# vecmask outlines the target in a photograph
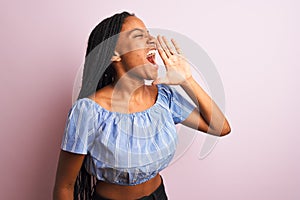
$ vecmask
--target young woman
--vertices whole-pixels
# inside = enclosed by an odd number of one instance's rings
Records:
[[[167,167],[174,155],[177,141],[175,124],[180,123],[206,133],[218,136],[227,135],[230,131],[230,127],[226,119],[218,107],[197,83],[190,72],[190,66],[182,54],[181,50],[174,40],[170,43],[163,36],[155,38],[149,34],[143,22],[135,16],[126,12],[122,12],[104,20],[95,27],[89,38],[83,75],[82,86],[79,96],[69,113],[62,144],[54,190],[54,200],[89,199],[99,200],[107,199],[122,200],[145,199],[156,199],[163,200],[167,199],[160,171]],[[158,67],[155,61],[155,54],[157,50],[166,67],[166,76],[158,79]],[[167,85],[180,85],[196,104],[194,105],[181,96],[177,91]],[[145,80],[155,80],[150,84],[145,84]]]

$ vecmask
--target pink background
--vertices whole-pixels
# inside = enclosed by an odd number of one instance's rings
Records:
[[[116,12],[128,10],[143,19],[149,27],[170,29],[181,33],[191,38],[205,50],[214,62],[223,81],[226,98],[226,114],[232,126],[232,133],[227,137],[222,138],[208,157],[203,160],[198,159],[203,133],[199,134],[192,146],[183,157],[163,172],[167,191],[171,200],[191,199],[196,200],[204,199],[215,200],[263,200],[267,199],[280,200],[284,199],[293,200],[300,199],[299,187],[300,183],[299,118],[300,87],[298,75],[300,71],[298,62],[300,40],[299,15],[300,3],[295,0],[238,1],[232,0],[194,1],[190,0],[178,1],[159,0],[145,1],[136,0],[128,1],[55,1],[7,1],[0,2],[1,28],[0,34],[1,46],[1,71],[0,75],[1,107],[0,121],[1,133],[0,147],[1,157],[1,174],[0,183],[1,199],[18,200],[51,199],[60,144],[67,113],[71,105],[73,83],[77,70],[82,63],[88,35],[93,27],[102,19]]]

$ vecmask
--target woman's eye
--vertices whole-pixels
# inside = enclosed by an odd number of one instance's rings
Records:
[[[140,35],[135,35],[135,37],[143,37],[143,34],[138,34]]]

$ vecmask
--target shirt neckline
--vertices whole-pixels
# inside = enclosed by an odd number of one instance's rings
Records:
[[[152,106],[144,110],[136,112],[129,113],[125,113],[114,111],[109,110],[103,107],[98,103],[91,99],[87,97],[84,98],[82,98],[91,102],[99,108],[103,110],[108,113],[119,115],[125,115],[129,116],[132,115],[136,115],[145,113],[149,112],[153,109],[159,104],[158,102],[160,98],[161,93],[160,91],[160,87],[161,86],[157,85],[157,96],[156,100]]]

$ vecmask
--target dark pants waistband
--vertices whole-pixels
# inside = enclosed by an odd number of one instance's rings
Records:
[[[138,200],[168,200],[165,190],[163,180],[162,180],[160,185],[153,193],[148,196],[145,196],[141,198],[137,199]],[[109,200],[111,199],[104,198],[95,192],[94,191],[93,200]]]

